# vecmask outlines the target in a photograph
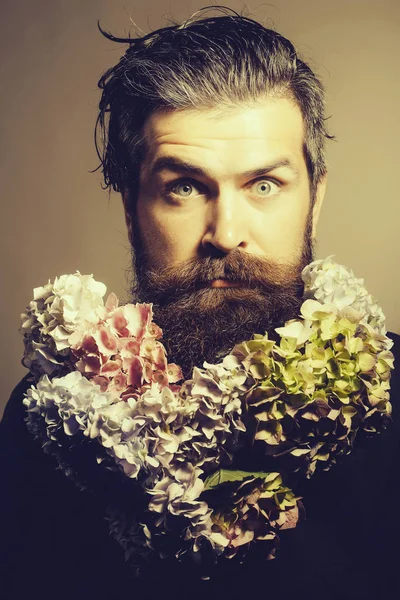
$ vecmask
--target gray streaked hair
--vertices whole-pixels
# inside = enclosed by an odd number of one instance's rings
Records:
[[[293,100],[301,110],[305,128],[303,150],[308,172],[312,199],[317,185],[326,172],[325,139],[335,139],[326,131],[324,111],[324,87],[309,66],[300,59],[292,43],[279,33],[226,7],[205,7],[185,22],[157,30],[138,38],[117,38],[99,28],[103,35],[113,41],[130,45],[117,64],[105,72],[97,84],[102,91],[95,131],[95,142],[101,165],[105,187],[120,192],[128,191],[131,202],[135,203],[140,166],[147,150],[142,130],[146,120],[153,112],[207,108],[227,110],[268,97],[283,97]],[[218,9],[223,15],[209,18],[199,18],[207,8]]]

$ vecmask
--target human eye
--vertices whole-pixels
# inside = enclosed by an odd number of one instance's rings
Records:
[[[198,183],[191,180],[185,179],[180,180],[172,182],[169,184],[167,184],[163,192],[163,196],[169,200],[178,202],[182,200],[193,198],[201,194],[203,190]]]
[[[251,192],[260,197],[269,197],[274,196],[279,193],[282,186],[278,182],[271,179],[262,178],[252,182],[250,185]]]

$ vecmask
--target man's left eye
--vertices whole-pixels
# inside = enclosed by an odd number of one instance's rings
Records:
[[[271,180],[263,179],[265,180],[259,180],[253,183],[251,186],[252,191],[257,195],[266,197],[267,196],[273,195],[279,191],[279,185]]]
[[[193,195],[193,191],[197,189],[196,188],[192,183],[186,182],[182,182],[184,183],[179,183],[175,185],[172,189],[173,192],[178,196],[183,197],[187,197]]]

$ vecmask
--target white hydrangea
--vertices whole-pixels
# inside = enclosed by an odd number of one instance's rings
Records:
[[[25,366],[33,371],[50,375],[59,367],[60,363],[69,353],[71,345],[69,339],[72,334],[87,331],[91,325],[97,323],[100,319],[105,317],[106,311],[103,299],[107,289],[104,284],[95,280],[92,275],[81,275],[78,270],[74,275],[64,275],[55,279],[54,283],[48,282],[47,286],[34,288],[34,298],[21,316],[21,323],[20,332],[24,335],[25,353],[22,361]]]
[[[184,464],[187,460],[198,466],[213,465],[219,458],[227,441],[245,431],[245,426],[241,420],[242,406],[240,396],[247,388],[245,384],[246,377],[242,372],[237,373],[235,368],[232,373],[221,365],[214,365],[204,362],[205,369],[193,368],[193,379],[187,382],[181,392],[186,402],[190,400],[196,407],[190,422],[190,427],[199,435],[194,439],[184,440],[175,454],[175,464]]]
[[[78,371],[73,371],[65,376],[51,380],[47,375],[43,375],[35,387],[28,388],[23,401],[32,420],[37,416],[43,417],[45,422],[49,439],[57,441],[56,432],[61,424],[65,433],[70,436],[74,435],[80,431],[85,432],[87,428],[88,408],[92,406],[98,407],[106,405],[112,401],[111,395],[107,392],[102,392],[100,387],[87,379]]]
[[[86,435],[97,439],[129,478],[137,478],[143,470],[147,473],[146,490],[151,497],[149,510],[158,514],[154,526],[162,528],[169,515],[186,517],[188,524],[182,535],[192,549],[198,549],[201,538],[206,537],[219,554],[229,541],[223,536],[212,529],[211,510],[205,502],[198,499],[205,485],[199,474],[219,463],[220,454],[228,439],[232,439],[245,429],[240,417],[242,409],[238,391],[246,389],[243,373],[235,373],[230,379],[228,370],[222,366],[205,363],[207,370],[195,369],[191,380],[177,393],[168,388],[161,389],[155,383],[138,399],[133,398],[97,408],[90,407]]]
[[[112,406],[90,407],[88,413],[88,428],[86,434],[92,438],[97,438],[107,451],[122,468],[128,477],[137,478],[141,469],[155,473],[163,467],[168,467],[182,442],[186,441],[199,434],[190,427],[188,423],[195,409],[192,403],[174,393],[168,388],[161,389],[155,382],[138,400],[132,398],[114,403]]]
[[[220,456],[227,441],[235,439],[246,428],[239,418],[242,411],[239,393],[247,389],[245,383],[246,377],[238,368],[234,356],[224,362],[226,366],[204,363],[205,369],[194,368],[193,378],[184,385],[176,399],[179,405],[183,404],[187,413],[180,413],[179,418],[168,419],[168,433],[163,429],[153,430],[161,439],[162,443],[176,435],[176,447],[171,455],[165,460],[166,454],[154,457],[160,462],[156,477],[150,478],[146,490],[151,497],[149,504],[149,510],[159,515],[155,521],[155,527],[164,527],[170,515],[184,517],[188,523],[181,536],[187,543],[185,552],[189,547],[194,551],[199,551],[203,537],[208,540],[217,554],[221,554],[229,541],[223,534],[214,531],[211,510],[205,502],[199,499],[204,487],[204,482],[200,476],[205,470],[213,469],[219,464]],[[228,364],[234,369],[232,373],[226,368]],[[142,430],[141,436],[148,439]],[[164,423],[167,415],[163,415]]]
[[[189,524],[182,533],[183,539],[189,543],[191,548],[196,552],[200,549],[201,538],[207,538],[217,554],[221,554],[230,541],[220,533],[213,531],[212,510],[207,503],[199,499],[204,487],[204,482],[201,478],[202,470],[188,463],[164,475],[152,488],[146,490],[151,497],[148,509],[160,515],[155,521],[155,527],[165,528],[167,514],[185,518]]]
[[[386,335],[385,317],[381,308],[364,287],[364,280],[355,277],[353,271],[335,262],[331,256],[325,259],[317,260],[306,266],[301,275],[305,285],[305,297],[314,299],[324,304],[334,304],[340,312],[349,307],[361,313],[362,317],[361,321],[371,326],[382,335]]]
[[[146,447],[145,442],[140,435],[140,425],[135,432],[133,425],[135,410],[135,401],[130,400],[126,401],[120,401],[113,404],[101,407],[90,406],[88,417],[88,427],[86,433],[89,437],[93,439],[97,438],[116,463],[121,466],[128,477],[136,478],[146,459]]]

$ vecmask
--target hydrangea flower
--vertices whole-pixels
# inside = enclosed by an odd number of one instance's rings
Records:
[[[44,373],[50,375],[59,373],[61,367],[70,354],[70,344],[69,339],[72,334],[78,335],[105,316],[108,304],[113,302],[115,295],[110,295],[105,306],[103,299],[107,289],[104,284],[93,279],[93,275],[81,275],[78,270],[75,275],[64,275],[45,285],[34,289],[34,298],[21,316],[21,326],[20,331],[24,337],[25,351],[22,361],[23,365],[39,376]]]
[[[225,505],[212,513],[212,519],[217,529],[221,531],[228,542],[224,556],[231,558],[244,546],[248,548],[250,543],[254,541],[267,542],[269,549],[266,554],[266,559],[274,558],[277,544],[279,540],[277,531],[295,527],[299,519],[299,506],[298,501],[291,489],[284,486],[280,474],[274,472],[265,475],[250,474],[226,493],[227,497]]]
[[[150,388],[138,399],[131,398],[117,402],[111,406],[91,407],[88,412],[88,424],[87,435],[92,439],[97,438],[123,469],[126,475],[132,478],[137,478],[141,469],[146,470],[148,474],[156,472],[163,467],[168,467],[181,442],[197,435],[196,431],[188,426],[188,416],[193,410],[192,406],[176,395],[168,388],[161,389],[154,383]]]
[[[50,380],[48,376],[44,375],[37,384],[28,389],[24,398],[23,402],[31,419],[37,416],[41,417],[45,420],[49,439],[58,442],[57,431],[61,425],[64,432],[69,436],[76,435],[79,431],[86,432],[89,408],[98,408],[109,405],[113,400],[110,394],[102,392],[99,386],[89,381],[77,371],[72,371],[66,376]]]
[[[122,397],[140,397],[153,381],[163,388],[182,379],[181,369],[175,364],[168,364],[165,349],[159,341],[163,331],[152,321],[152,306],[148,304],[130,304],[122,307],[109,307],[108,315],[94,325],[82,336],[80,332],[71,336],[70,340],[75,367],[102,387],[103,391],[113,391]]]
[[[364,287],[364,280],[355,277],[353,271],[335,262],[332,256],[325,259],[317,260],[306,266],[301,275],[305,285],[305,297],[309,296],[324,304],[334,304],[340,312],[348,306],[361,313],[361,319],[371,326],[378,332],[384,335],[386,334],[385,319],[382,309]]]
[[[311,263],[303,272],[305,295],[299,316],[276,329],[278,341],[260,334],[236,346],[219,364],[204,363],[202,368],[195,367],[191,379],[179,385],[182,375],[179,366],[168,363],[160,329],[153,321],[151,304],[130,304],[119,307],[117,297],[111,293],[104,304],[105,287],[90,276],[66,275],[34,291],[34,299],[22,317],[25,352],[23,362],[36,376],[37,384],[27,391],[24,401],[31,431],[42,438],[43,446],[56,443],[62,450],[66,437],[84,450],[85,442],[96,441],[103,452],[96,460],[106,468],[113,464],[127,477],[126,481],[140,485],[148,501],[145,523],[125,515],[120,527],[115,512],[110,520],[112,530],[129,555],[129,535],[134,548],[141,542],[164,556],[170,551],[178,558],[191,554],[200,560],[205,547],[212,550],[216,556],[232,557],[239,553],[243,556],[252,542],[266,542],[266,556],[273,559],[280,529],[295,527],[303,507],[280,473],[290,481],[291,474],[300,473],[310,477],[318,469],[326,470],[351,451],[358,432],[375,433],[386,427],[391,415],[390,378],[394,360],[381,309],[352,272],[328,259]],[[235,460],[244,448],[249,459],[275,466],[271,471],[259,472],[235,471]],[[68,472],[68,452],[65,458],[54,452],[61,466]]]
[[[254,432],[254,441],[263,444],[267,456],[280,456],[286,470],[303,469],[309,478],[317,467],[327,471],[341,456],[350,453],[356,433],[360,430],[372,433],[387,425],[392,411],[389,394],[390,376],[394,358],[388,348],[388,338],[379,332],[364,319],[360,320],[360,313],[350,306],[340,309],[335,305],[307,299],[300,308],[304,320],[292,320],[276,330],[281,337],[278,343],[270,340],[267,336],[255,335],[253,340],[237,345],[232,352],[253,380],[246,397],[247,412],[244,421],[247,428]]]

